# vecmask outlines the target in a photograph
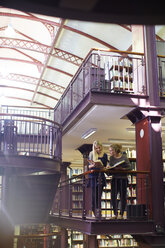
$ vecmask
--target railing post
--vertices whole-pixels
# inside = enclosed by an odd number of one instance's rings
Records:
[[[73,108],[73,86],[71,82],[70,89],[70,102],[71,100],[70,104],[70,108],[69,112],[70,114]]]
[[[82,96],[84,99],[85,93],[85,67],[83,63],[82,70],[83,84],[83,92]]]
[[[158,71],[159,79],[158,77],[159,83],[160,96],[163,96],[163,85],[162,70],[161,59],[162,58],[158,57]]]
[[[86,203],[85,205],[86,196],[85,198],[86,193],[85,195],[86,187],[86,180],[84,174],[83,176],[83,199],[82,212],[82,219],[86,219],[86,211],[85,207]]]
[[[97,183],[96,181],[96,187],[98,187],[98,190],[96,190],[96,194],[98,194],[96,198],[96,202],[97,200],[96,205],[96,219],[101,220],[101,195],[102,191],[101,186],[102,188],[102,182],[101,173],[99,173],[98,177],[98,181]],[[97,184],[98,183],[98,185]]]
[[[68,203],[69,207],[69,217],[72,217],[72,182],[70,179],[69,188],[69,205]]]
[[[99,51],[98,52],[98,62],[97,75],[98,88],[99,92],[101,88],[101,83],[100,78],[101,78],[100,74],[101,70],[100,69],[100,65],[101,57]]]
[[[53,156],[53,127],[50,127],[50,135],[49,133],[50,137],[50,150],[49,151],[51,159]]]
[[[63,95],[60,101],[61,105],[61,120],[60,124],[64,123],[63,122],[63,118],[64,120],[63,115]]]
[[[59,191],[59,216],[62,216],[62,185],[60,182]]]

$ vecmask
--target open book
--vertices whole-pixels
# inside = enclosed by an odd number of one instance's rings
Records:
[[[94,164],[96,168],[103,168],[104,167],[101,161],[102,160],[95,160],[97,161],[89,160],[87,161],[91,164]]]
[[[122,160],[116,163],[112,166],[108,167],[108,169],[112,169],[116,167],[121,165],[121,164],[125,163],[125,160]]]

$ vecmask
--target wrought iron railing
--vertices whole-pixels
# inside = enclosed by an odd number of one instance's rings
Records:
[[[165,96],[165,56],[161,55],[163,56],[159,55],[158,58],[158,78],[159,82],[160,96],[163,97]]]
[[[144,55],[140,53],[126,52],[114,50],[103,50],[92,49],[88,55],[85,59],[62,96],[55,108],[55,120],[61,123],[63,123],[70,114],[79,104],[90,91],[99,91],[109,93],[146,95],[147,93],[145,78],[144,59]]]
[[[114,220],[114,215],[113,208],[111,202],[111,196],[110,191],[111,186],[108,188],[103,189],[102,198],[98,197],[101,193],[101,189],[102,185],[100,173],[95,185],[98,185],[98,189],[89,187],[89,174],[97,172],[89,171],[74,177],[60,183],[55,197],[53,206],[51,212],[52,215],[61,216],[67,216],[71,218],[94,219],[100,220],[104,219]],[[145,220],[152,219],[152,206],[150,196],[150,180],[148,172],[132,171],[123,172],[123,171],[119,173],[127,173],[128,180],[127,191],[127,205],[123,217],[124,219],[131,220],[136,219],[141,220]],[[96,202],[97,209],[92,209],[92,193],[94,193]],[[109,179],[111,180],[112,175],[120,172],[113,172],[107,169],[102,170],[109,175]],[[120,204],[118,204],[118,212],[120,207]],[[120,197],[116,200],[120,202]],[[133,178],[133,181],[130,181],[130,178]]]
[[[16,114],[0,114],[0,154],[14,154],[30,156],[36,156],[54,158],[61,160],[61,155],[62,133],[61,126],[57,123],[48,119],[36,116]]]
[[[34,107],[27,107],[15,106],[1,105],[1,112],[5,114],[6,113],[11,114],[15,114],[26,115],[24,116],[28,115],[37,116],[41,118],[45,118],[53,121],[54,119],[54,109],[50,109]]]

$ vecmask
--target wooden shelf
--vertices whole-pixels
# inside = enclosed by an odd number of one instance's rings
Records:
[[[126,72],[132,73],[133,69],[132,66],[126,66],[116,65],[112,65],[110,69],[110,72],[112,70],[117,71],[121,71],[119,72],[123,71],[124,68]]]
[[[128,80],[131,84],[133,81],[132,77],[124,76],[112,76],[110,80],[110,82],[115,81],[121,80],[119,81],[128,83]]]

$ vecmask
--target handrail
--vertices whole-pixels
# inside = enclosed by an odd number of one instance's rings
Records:
[[[6,113],[0,113],[1,137],[0,146],[1,144],[1,154],[5,154],[9,155],[12,154],[28,156],[34,156],[47,157],[52,159],[57,158],[61,161],[61,156],[62,156],[61,152],[62,146],[61,148],[62,142],[61,144],[62,136],[62,126],[56,122],[43,117],[37,116],[20,114]]]
[[[54,121],[50,120],[49,119],[37,116],[28,115],[18,114],[3,113],[0,113],[0,116],[9,116],[13,117],[11,116],[16,117],[25,117],[35,119],[41,120],[52,123],[52,124],[56,125],[61,129],[62,129],[62,125]]]
[[[89,174],[99,173],[101,172],[114,174],[118,173],[131,174],[150,174],[150,171],[145,171],[129,170],[114,170],[107,168],[103,169],[97,170],[90,170],[75,176],[72,176],[72,177],[62,181],[59,183],[61,184],[71,181],[77,178],[80,178]]]
[[[140,220],[147,219],[151,219],[150,210],[152,210],[152,204],[151,200],[149,196],[150,184],[150,171],[118,170],[114,170],[107,168],[97,170],[90,170],[83,173],[61,181],[58,188],[57,195],[52,208],[52,214],[62,216],[69,216],[70,218],[95,219],[100,221],[103,219],[113,219],[114,211],[114,181],[110,181],[113,174],[120,173],[127,174],[127,176],[123,179],[128,178],[128,180],[124,181],[124,184],[127,188],[127,192],[125,196],[127,201],[126,206],[124,212],[124,219],[130,220],[138,218]],[[93,177],[88,177],[88,175],[93,173],[98,173],[100,174]],[[107,173],[108,178],[103,179],[102,173]],[[122,188],[123,181],[119,181],[120,184]],[[121,210],[120,209],[117,203],[117,211]],[[123,198],[118,198],[121,202]],[[113,199],[111,198],[113,195]]]
[[[83,60],[81,64],[71,80],[69,84],[66,88],[63,94],[64,96],[66,91],[67,93],[67,89],[71,86],[70,85],[74,80],[77,76],[79,72],[82,68],[83,65],[92,53],[94,51],[98,51],[98,52],[100,51],[109,52],[122,54],[133,55],[137,55],[144,56],[145,54],[140,52],[126,51],[114,49],[110,49],[96,48],[91,48],[87,55],[86,56]],[[164,58],[165,58],[165,55],[157,55],[157,57]],[[56,106],[57,106],[61,103],[59,101]]]
[[[83,60],[81,64],[76,72],[72,78],[69,84],[66,88],[63,94],[65,94],[65,93],[69,87],[70,85],[74,80],[81,69],[83,64],[85,63],[88,58],[92,53],[92,51],[100,51],[111,52],[122,53],[135,55],[139,55],[143,56],[144,54],[145,53],[132,52],[119,50],[111,49],[103,49],[95,48],[91,48],[87,55],[86,56]]]
[[[19,238],[17,239],[26,238],[41,238],[54,236],[59,235],[61,235],[61,232],[55,232],[55,233],[41,234],[33,234],[27,235],[29,234],[25,235],[14,235],[14,238]]]
[[[11,106],[5,105],[1,105],[1,107],[5,107],[18,108],[32,109],[37,109],[48,110],[52,110],[55,108],[49,107],[50,108],[45,107],[41,107],[29,106],[24,106],[20,105],[22,106],[14,105],[9,105]]]
[[[165,55],[157,55],[157,57],[164,58],[165,58]]]
[[[109,49],[97,48],[94,48],[90,49],[90,51],[85,58],[88,57],[89,53],[90,53],[95,50],[98,51],[112,52],[121,53],[129,54],[136,55],[143,55],[141,56],[146,55],[144,53],[140,52],[127,51],[114,49]],[[157,57],[160,57],[165,58],[165,55],[161,55],[157,54]],[[84,58],[83,62],[85,60]]]
[[[144,53],[136,52],[127,51],[114,49],[109,49],[97,48],[93,48],[90,50],[91,52],[95,50],[98,51],[112,52],[121,53],[119,54],[123,53],[127,54],[140,55],[144,55]]]
[[[91,90],[94,90],[111,93],[121,91],[123,87],[123,93],[143,94],[142,93],[146,94],[146,87],[144,77],[144,70],[140,71],[138,65],[140,62],[142,67],[144,64],[144,53],[126,51],[111,49],[104,49],[92,48],[83,60],[80,66],[66,88],[63,94],[56,105],[54,109],[55,113],[55,119],[57,113],[57,119],[60,118],[60,123],[62,123],[75,108]],[[105,70],[105,66],[107,69],[109,65],[109,56],[112,60],[112,64],[114,62],[113,58],[117,58],[120,57],[124,59],[129,59],[129,54],[134,56],[132,58],[136,65],[137,70],[135,74],[141,73],[139,77],[134,77],[136,84],[133,89],[133,77],[128,72],[125,66],[123,68],[123,75],[113,75],[114,72]],[[82,80],[81,88],[79,94],[76,89],[79,79]],[[90,71],[88,67],[88,63],[94,68],[98,68],[98,70]],[[103,67],[104,69],[104,75],[101,74]],[[99,58],[104,58],[105,56],[108,60],[101,59]],[[120,79],[123,85],[119,84]],[[66,103],[63,102],[66,98]],[[110,73],[112,74],[110,80]],[[95,56],[99,56],[96,59]],[[93,58],[95,62],[93,64]],[[101,62],[104,65],[100,65]],[[70,97],[67,95],[70,94]],[[122,57],[121,52],[123,55]],[[107,52],[107,54],[104,53]],[[75,95],[75,97],[72,96]]]

